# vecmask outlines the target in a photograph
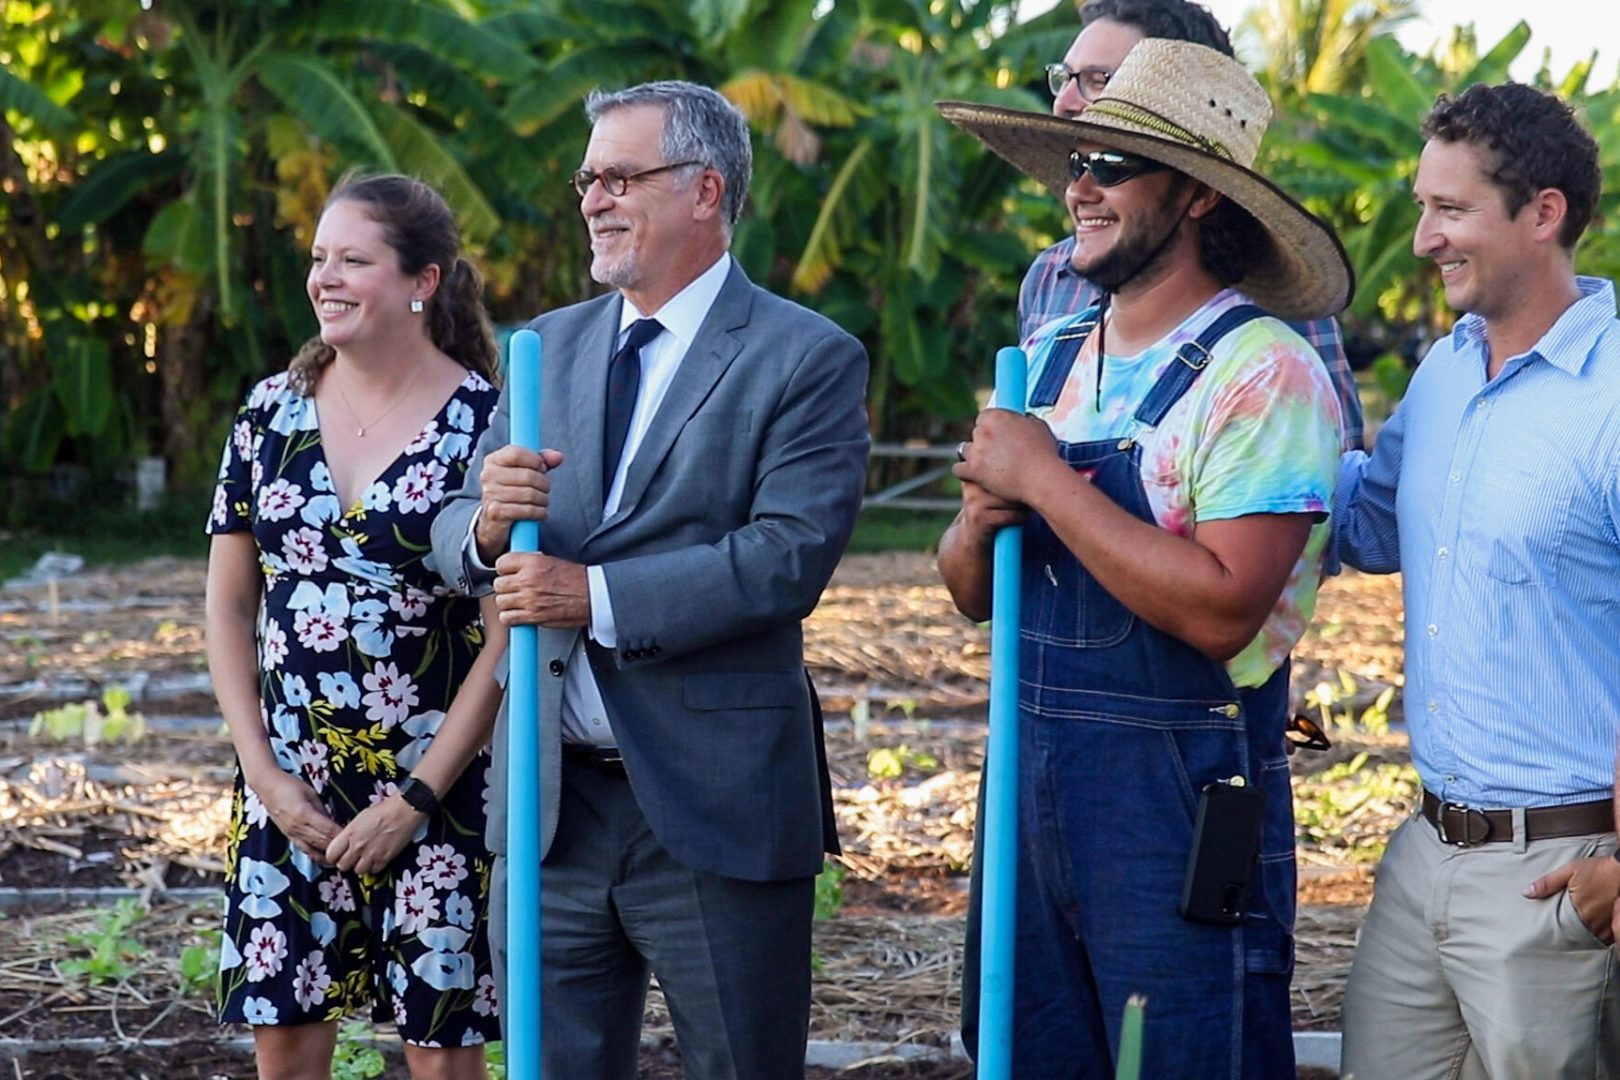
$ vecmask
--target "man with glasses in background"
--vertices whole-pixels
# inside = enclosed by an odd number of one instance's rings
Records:
[[[964,507],[940,543],[939,569],[960,611],[976,620],[990,615],[994,534],[1007,524],[1022,523],[1017,877],[1012,1074],[1019,1077],[1113,1077],[1126,999],[1148,996],[1142,1075],[1165,1077],[1293,1078],[1289,1000],[1295,879],[1291,795],[1284,747],[1289,652],[1311,618],[1340,443],[1339,405],[1321,362],[1304,339],[1272,315],[1321,319],[1343,308],[1353,291],[1350,267],[1332,231],[1251,168],[1272,109],[1262,89],[1234,59],[1198,44],[1150,38],[1132,48],[1095,102],[1076,119],[955,102],[940,103],[945,116],[1064,199],[1074,228],[1073,267],[1106,292],[1096,307],[1048,324],[1028,340],[1031,391],[1027,411],[987,408],[959,452]]]
[[[572,177],[591,239],[593,278],[617,291],[540,317],[530,324],[544,343],[541,453],[507,445],[510,400],[504,395],[464,487],[441,513],[434,530],[436,562],[457,590],[494,590],[503,623],[540,626],[543,893],[540,911],[504,911],[505,858],[497,858],[492,943],[503,975],[507,919],[542,919],[543,1066],[549,1080],[634,1078],[649,972],[656,972],[670,1009],[687,1076],[696,1080],[802,1078],[808,1025],[814,880],[833,841],[829,781],[803,661],[801,620],[815,605],[850,535],[863,491],[867,446],[864,349],[827,319],[754,286],[727,251],[748,189],[752,157],[746,121],[719,93],[685,82],[660,82],[588,97],[592,131],[582,168]],[[489,846],[505,853],[505,710],[496,729]],[[508,552],[512,523],[541,519],[544,554]]]
[[[1061,61],[1045,67],[1055,115],[1076,119],[1104,90],[1129,50],[1146,37],[1191,41],[1232,56],[1233,50],[1227,33],[1205,7],[1187,0],[1090,0],[1079,9],[1083,28]],[[1093,306],[1101,297],[1102,289],[1073,266],[1075,243],[1072,234],[1041,252],[1030,266],[1021,285],[1018,302],[1018,333],[1026,340],[1041,326]],[[1335,387],[1343,418],[1343,449],[1360,449],[1363,438],[1363,417],[1358,391],[1344,351],[1338,322],[1331,317],[1289,323],[1317,350]]]

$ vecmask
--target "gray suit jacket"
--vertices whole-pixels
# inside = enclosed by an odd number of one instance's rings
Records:
[[[567,455],[553,476],[549,515],[541,527],[543,552],[603,569],[618,632],[615,650],[588,650],[636,797],[655,835],[673,857],[691,868],[749,880],[775,880],[816,874],[823,860],[822,767],[803,668],[801,620],[814,608],[848,540],[861,499],[869,442],[865,409],[866,355],[861,345],[829,320],[756,287],[735,263],[635,455],[618,511],[604,521],[601,466],[607,368],[619,327],[622,300],[616,293],[549,313],[529,324],[542,338],[542,444]],[[465,540],[480,497],[482,457],[509,441],[507,393],[484,436],[464,486],[443,506],[434,526],[434,559],[453,589],[475,593],[489,587],[465,559]],[[542,851],[549,850],[558,822],[562,669],[580,632],[540,629]],[[505,706],[496,728],[489,842],[498,853],[506,849]]]

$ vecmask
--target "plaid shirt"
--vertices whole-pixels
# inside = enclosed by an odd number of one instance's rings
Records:
[[[1075,271],[1070,264],[1074,243],[1072,235],[1037,255],[1020,286],[1018,305],[1020,338],[1027,340],[1038,328],[1050,321],[1073,314],[1097,303],[1103,295],[1101,289]],[[1289,326],[1303,337],[1320,355],[1338,397],[1343,420],[1343,448],[1347,450],[1362,448],[1363,420],[1359,394],[1344,352],[1338,324],[1332,317],[1304,322],[1288,322]]]

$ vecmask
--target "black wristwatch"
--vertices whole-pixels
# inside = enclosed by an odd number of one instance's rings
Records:
[[[432,815],[438,807],[439,799],[430,786],[414,776],[408,776],[399,784],[398,792],[412,808],[426,815]]]

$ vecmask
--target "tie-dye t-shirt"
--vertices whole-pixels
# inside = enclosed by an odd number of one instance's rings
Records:
[[[1261,514],[1315,513],[1322,515],[1270,616],[1253,642],[1226,665],[1237,687],[1261,686],[1286,657],[1314,614],[1322,551],[1330,533],[1327,521],[1339,455],[1340,408],[1322,363],[1309,344],[1279,320],[1261,317],[1226,335],[1215,348],[1209,366],[1155,429],[1142,427],[1132,416],[1166,367],[1176,361],[1174,352],[1230,308],[1250,301],[1229,288],[1219,293],[1163,340],[1134,357],[1106,356],[1099,409],[1093,347],[1083,348],[1053,406],[1034,410],[1063,442],[1073,443],[1134,437],[1140,442],[1143,483],[1157,524],[1180,536],[1191,537],[1195,523]],[[1077,319],[1069,317],[1046,324],[1024,341],[1033,387],[1045,365],[1055,333]]]

